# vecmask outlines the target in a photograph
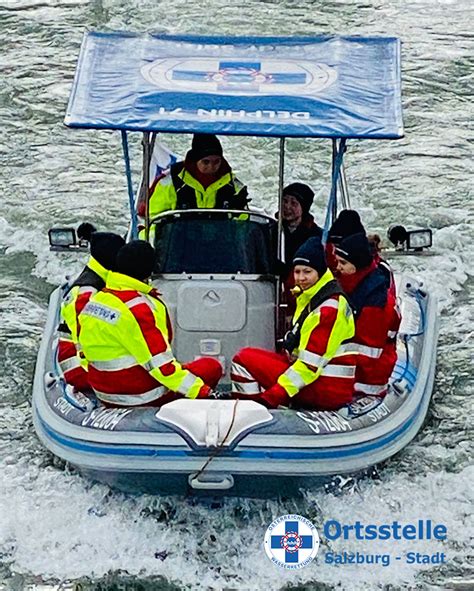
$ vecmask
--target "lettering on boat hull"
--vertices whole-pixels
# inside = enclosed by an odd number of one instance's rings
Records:
[[[70,412],[76,409],[75,408],[72,404],[70,404],[64,397],[60,397],[55,400],[54,405],[54,406],[60,413],[66,417],[67,417]]]
[[[304,411],[300,412],[297,412],[297,416],[304,420],[312,431],[317,434],[326,433],[338,433],[352,431],[352,428],[348,420],[345,419],[335,412],[331,411]]]
[[[82,421],[81,425],[105,430],[114,430],[117,426],[126,416],[132,412],[132,409],[126,409],[121,408],[117,409],[95,409]]]
[[[377,422],[382,419],[386,417],[391,413],[391,409],[383,402],[371,411],[367,413],[367,415],[373,423]]]

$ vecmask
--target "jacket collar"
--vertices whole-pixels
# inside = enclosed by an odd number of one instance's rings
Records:
[[[222,164],[218,171],[215,175],[202,175],[199,171],[195,162],[186,159],[180,175],[183,181],[193,188],[202,191],[206,191],[209,187],[218,188],[229,183],[232,177],[231,174],[231,168],[227,161],[222,156]]]
[[[377,264],[374,259],[370,265],[361,269],[357,270],[354,274],[350,275],[338,274],[338,280],[342,288],[347,294],[351,294],[365,278],[377,268]]]
[[[335,278],[332,273],[328,268],[320,279],[311,287],[303,292],[297,297],[296,304],[296,308],[293,320],[296,321],[302,312],[306,307],[314,296],[328,283]]]
[[[282,223],[283,227],[291,233],[296,230],[307,229],[311,229],[314,227],[318,227],[314,220],[314,216],[309,213],[303,213],[302,218],[299,224],[295,226],[290,229],[290,227],[287,221],[282,219]],[[277,220],[280,213],[276,212],[275,216]]]
[[[108,275],[106,283],[106,287],[111,290],[118,291],[137,291],[144,294],[148,294],[153,290],[153,286],[147,284],[141,281],[126,275],[116,272],[111,271]]]
[[[110,272],[109,270],[108,270],[99,263],[95,258],[91,256],[86,266],[90,269],[100,277],[104,282],[105,283]]]

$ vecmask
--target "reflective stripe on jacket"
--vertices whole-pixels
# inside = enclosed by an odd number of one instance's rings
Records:
[[[58,363],[65,381],[80,390],[90,387],[88,382],[86,369],[83,366],[83,361],[79,354],[68,330],[63,332],[60,327],[58,330],[59,339],[58,343],[57,356]]]
[[[357,283],[357,274],[351,278],[352,285],[356,279],[355,285],[349,293],[350,300],[358,303],[359,311],[356,318],[355,333],[353,340],[353,345],[358,353],[357,362],[355,390],[360,393],[375,396],[384,394],[387,389],[387,384],[397,359],[396,346],[396,337],[400,324],[401,318],[393,291],[387,284],[386,278],[380,269],[373,264],[373,268],[367,275],[364,270],[358,272],[361,278]],[[340,280],[344,288],[344,276]]]
[[[341,294],[329,298],[309,314],[301,328],[299,347],[292,352],[298,359],[279,377],[278,382],[290,397],[298,394],[301,389],[317,380],[329,398],[337,404],[344,404],[352,399],[353,388],[355,376],[355,356],[346,342],[354,336],[354,320],[352,311],[346,299]],[[317,283],[298,297],[296,311],[292,322],[296,321],[311,299],[321,288],[334,278],[330,270],[327,270]]]
[[[66,382],[80,389],[88,386],[87,378],[84,374],[87,368],[87,364],[80,351],[78,335],[80,329],[78,319],[80,314],[92,295],[104,286],[109,271],[91,256],[85,268],[77,280],[67,293],[61,305],[60,317],[61,323],[58,329],[59,340],[58,345],[58,362]],[[87,274],[89,285],[83,285],[81,280]]]
[[[246,189],[242,183],[238,180],[232,172],[227,172],[217,180],[205,189],[200,182],[194,178],[184,166],[177,176],[182,182],[183,191],[189,188],[194,189],[195,205],[189,208],[216,208],[216,206],[223,207],[227,209],[241,209],[241,207],[234,206],[231,199],[226,207],[218,202],[218,194],[220,190],[231,184],[233,190],[228,192],[230,197],[237,198],[245,190],[246,197]],[[170,210],[180,209],[178,197],[171,170],[157,183],[149,202],[149,217],[152,219],[162,212]]]
[[[397,359],[396,338],[401,319],[395,298],[389,290],[384,308],[367,306],[362,309],[356,321],[356,333],[354,339],[358,352],[355,391],[369,395],[380,395],[386,392],[388,383]]]
[[[93,296],[80,315],[81,330],[79,340],[88,364],[89,380],[98,397],[109,403],[119,405],[134,405],[152,402],[169,390],[180,393],[190,398],[196,398],[204,385],[203,381],[181,366],[172,353],[170,345],[171,335],[170,324],[166,306],[155,294],[153,288],[142,282],[119,273],[111,272],[107,280],[106,289]]]

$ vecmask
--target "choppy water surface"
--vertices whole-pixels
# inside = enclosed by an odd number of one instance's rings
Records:
[[[357,589],[470,588],[469,552],[472,505],[472,350],[472,268],[474,257],[472,225],[473,54],[471,0],[311,1],[176,0],[172,3],[131,0],[0,0],[0,252],[0,357],[2,365],[0,380],[0,589],[34,589],[44,582],[79,589],[266,589]],[[68,269],[75,273],[84,261],[48,252],[47,231],[54,221],[72,225],[89,218],[103,228],[125,230],[127,223],[126,189],[118,134],[66,130],[62,120],[84,29],[241,34],[388,34],[402,37],[406,138],[400,142],[355,143],[346,158],[353,203],[371,230],[381,231],[394,221],[434,227],[435,256],[396,261],[395,265],[417,274],[439,296],[441,320],[437,378],[432,406],[425,426],[413,443],[381,469],[379,480],[364,480],[338,496],[314,489],[295,501],[228,500],[212,506],[186,499],[125,496],[85,480],[70,471],[43,449],[33,434],[29,404],[35,358],[46,313],[47,295]],[[443,567],[333,567],[317,561],[299,573],[281,572],[265,558],[261,545],[265,528],[276,516],[292,512],[303,514],[319,525],[331,517],[342,522],[410,522],[423,518],[447,524],[450,539],[443,546],[450,562]],[[250,187],[256,203],[274,207],[277,142],[238,138],[223,140],[229,159]],[[287,179],[307,181],[323,194],[327,190],[327,153],[319,154],[320,142],[288,142]],[[351,541],[334,549],[375,551],[373,547]],[[416,542],[416,551],[433,552],[441,549],[429,542]],[[380,542],[375,552],[393,552],[393,543]],[[398,552],[413,550],[413,542],[399,542]],[[175,146],[183,151],[186,145],[178,139]],[[314,212],[323,213],[321,201]]]

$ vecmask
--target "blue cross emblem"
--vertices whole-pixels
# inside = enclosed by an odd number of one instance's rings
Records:
[[[250,86],[258,86],[261,84],[287,84],[301,85],[306,83],[307,75],[303,72],[264,72],[261,67],[261,63],[253,61],[220,61],[216,71],[210,71],[183,69],[174,69],[172,73],[173,80],[217,83],[218,90],[235,89],[239,86],[246,88]]]
[[[311,535],[299,535],[299,521],[285,521],[285,535],[271,535],[271,549],[285,549],[285,563],[299,563],[298,552],[301,549],[309,549],[313,548],[313,539]]]

